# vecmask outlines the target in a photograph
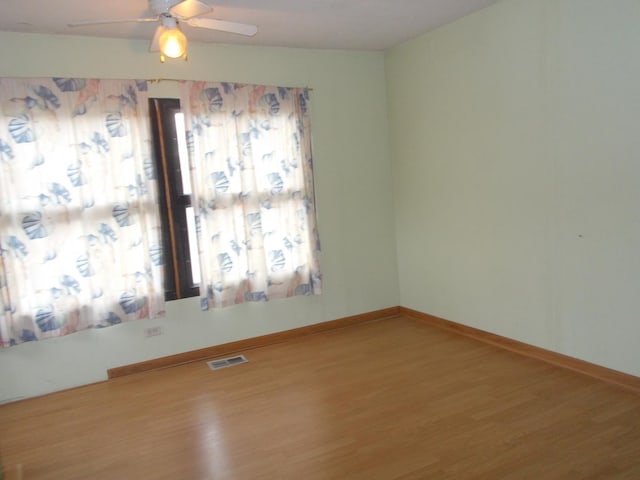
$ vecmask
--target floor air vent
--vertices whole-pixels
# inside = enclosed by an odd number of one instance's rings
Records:
[[[247,358],[243,355],[239,355],[227,358],[214,360],[207,362],[208,365],[211,370],[216,370],[237,365],[248,362]]]

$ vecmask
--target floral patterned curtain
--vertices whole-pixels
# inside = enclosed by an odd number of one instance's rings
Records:
[[[0,78],[0,342],[2,346],[66,334],[86,328],[108,326],[129,320],[157,316],[164,310],[160,222],[157,207],[155,177],[150,148],[146,81],[61,78],[12,79]]]
[[[220,83],[182,82],[181,87],[181,105],[185,115],[199,242],[199,252],[202,278],[200,286],[202,308],[219,307],[250,301],[261,301],[298,295],[320,294],[321,285],[319,259],[320,249],[316,221],[311,146],[308,90],[302,89]]]

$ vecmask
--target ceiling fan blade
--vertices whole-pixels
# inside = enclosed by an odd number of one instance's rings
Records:
[[[160,50],[159,41],[160,35],[164,32],[166,28],[164,26],[160,25],[156,28],[156,29],[152,40],[149,48],[149,52],[159,52]]]
[[[254,36],[257,32],[257,26],[253,25],[233,22],[204,18],[193,18],[185,22],[190,26],[215,30],[247,36]]]
[[[211,12],[214,8],[199,0],[185,0],[170,8],[170,14],[178,17],[183,20],[185,20]]]
[[[71,23],[68,24],[69,27],[77,27],[97,25],[105,24],[122,23],[128,23],[133,22],[138,23],[155,22],[159,19],[156,17],[151,18],[127,18],[104,20],[86,21]]]

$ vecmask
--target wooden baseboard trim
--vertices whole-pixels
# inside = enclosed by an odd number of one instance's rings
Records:
[[[209,347],[150,360],[114,368],[107,370],[108,378],[110,379],[147,371],[170,367],[192,362],[205,360],[279,343],[295,338],[377,320],[399,316],[400,307],[390,307],[390,308],[369,312],[293,329]]]
[[[112,368],[107,371],[109,379],[193,362],[206,360],[283,342],[295,338],[363,323],[395,317],[402,315],[419,320],[434,327],[471,338],[521,355],[536,359],[628,389],[640,394],[640,377],[621,372],[505,337],[404,307],[398,306],[342,318],[284,331],[251,338],[168,356],[124,366]]]
[[[432,326],[468,337],[522,355],[539,360],[610,383],[632,390],[636,393],[640,393],[640,377],[621,372],[548,350],[495,334],[447,320],[431,315],[404,307],[399,307],[400,314],[422,321]]]

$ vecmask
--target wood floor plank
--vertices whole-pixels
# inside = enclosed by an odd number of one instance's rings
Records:
[[[0,455],[9,470],[22,469],[23,479],[303,479],[457,479],[538,478],[551,479],[640,478],[640,396],[628,390],[433,327],[405,316],[330,331],[244,352],[250,362],[213,372],[202,362],[118,378],[103,383],[0,406]]]

